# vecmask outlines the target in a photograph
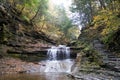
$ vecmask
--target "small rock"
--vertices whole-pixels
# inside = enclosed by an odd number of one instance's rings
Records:
[[[15,68],[17,66],[15,65],[10,65],[10,68]]]
[[[46,66],[44,63],[42,66]]]
[[[39,64],[39,62],[34,62],[34,64]]]
[[[19,71],[19,73],[23,73],[21,74],[28,72],[26,71]]]

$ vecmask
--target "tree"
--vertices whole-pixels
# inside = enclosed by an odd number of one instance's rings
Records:
[[[86,28],[91,34],[95,32],[91,32],[90,30],[96,31],[95,33],[98,33],[94,35],[98,35],[96,37],[103,41],[108,47],[112,47],[112,45],[114,45],[113,48],[119,49],[114,46],[120,46],[119,41],[119,37],[118,35],[120,31],[120,4],[120,0],[74,0],[73,6],[72,7],[72,11],[78,13],[79,13],[80,18],[79,20],[81,23],[82,24],[88,28]],[[117,34],[117,38],[116,36]],[[88,34],[89,36],[89,33]]]
[[[64,7],[62,6],[54,6],[54,8],[48,10],[51,10],[49,11],[49,15],[47,19],[49,23],[50,24],[51,24],[57,28],[60,28],[58,30],[64,34],[61,36],[65,37],[68,37],[68,31],[72,26],[73,28],[72,21],[71,22],[70,18],[68,18],[67,14]]]
[[[73,4],[71,8],[71,11],[74,13],[78,13],[79,15],[79,20],[81,25],[85,26],[86,24],[90,24],[92,22],[93,18],[93,14],[94,12],[92,2],[94,1],[90,0],[74,0]]]

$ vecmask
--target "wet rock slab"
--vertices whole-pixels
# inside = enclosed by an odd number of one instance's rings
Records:
[[[68,74],[68,77],[73,78],[75,80],[120,80],[120,73],[115,72],[106,70],[96,70],[88,71],[90,70],[84,71],[86,70],[81,70],[81,71],[74,74]]]

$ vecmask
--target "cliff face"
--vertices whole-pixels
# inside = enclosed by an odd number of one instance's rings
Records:
[[[41,31],[37,31],[35,28],[35,26],[36,26],[34,22],[30,21],[27,20],[23,18],[24,14],[23,15],[22,11],[18,10],[13,4],[9,3],[0,3],[0,55],[1,57],[5,55],[9,51],[7,50],[18,51],[30,51],[32,52],[34,50],[38,50],[40,46],[41,47],[48,47],[53,44],[56,44],[56,40],[55,42],[54,40],[49,38],[50,37],[45,34],[45,33]]]
[[[120,69],[119,64],[120,60],[119,62],[120,57],[117,54],[116,56],[113,52],[109,52],[111,51],[105,47],[107,46],[101,41],[100,40],[100,36],[93,30],[94,32],[91,31],[91,29],[87,28],[83,30],[81,35],[79,36],[79,40],[74,44],[77,46],[81,46],[84,48],[80,50],[77,56],[76,60],[76,64],[74,66],[73,71],[71,75],[71,77],[75,78],[76,79],[87,79],[89,77],[90,80],[93,79],[110,79],[107,77],[111,76],[111,80],[112,79],[116,80],[119,79],[119,71]],[[119,44],[117,37],[118,39],[119,37],[120,36],[116,34],[119,34],[119,30],[115,35],[117,35],[112,38],[112,40],[117,42]],[[116,46],[114,45],[110,47]],[[95,33],[97,34],[92,34]],[[117,47],[119,48],[118,45]],[[103,75],[100,75],[101,74]]]

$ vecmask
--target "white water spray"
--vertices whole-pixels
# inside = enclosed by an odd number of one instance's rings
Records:
[[[56,60],[60,58],[62,58],[66,59],[70,58],[70,48],[65,46],[66,45],[59,45],[58,47],[54,46],[49,49],[48,50],[47,55],[49,60]]]
[[[46,62],[46,67],[44,71],[45,72],[70,72],[71,70],[71,68],[74,62],[73,60],[70,60],[70,48],[65,46],[66,45],[60,45],[57,47],[54,46],[47,50],[49,51],[47,52],[48,60]]]

